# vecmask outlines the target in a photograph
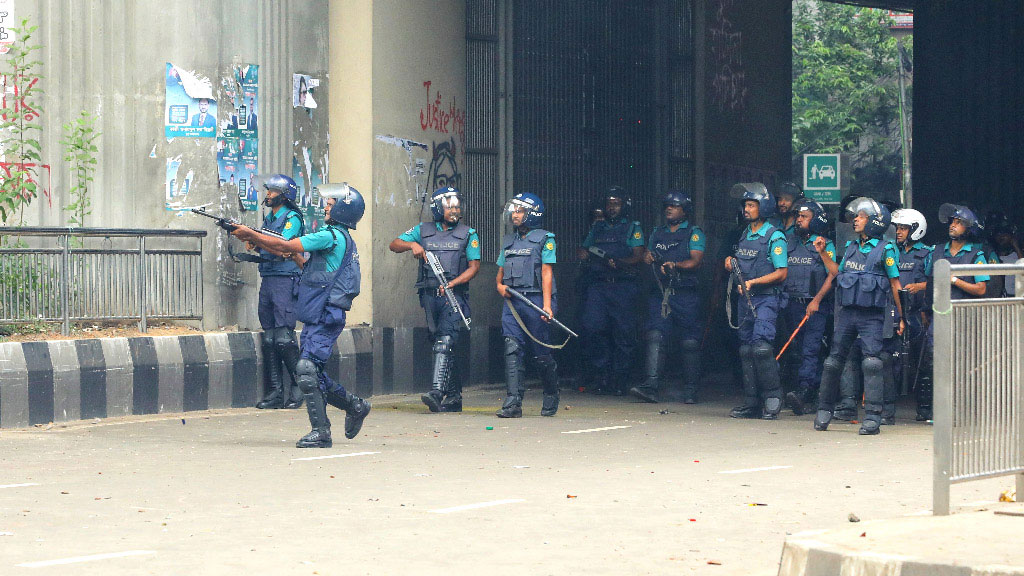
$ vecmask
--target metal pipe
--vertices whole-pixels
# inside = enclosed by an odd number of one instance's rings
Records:
[[[933,451],[934,455],[933,472],[933,515],[949,515],[949,481],[952,450],[952,404],[951,383],[953,368],[953,357],[951,353],[951,311],[950,286],[951,266],[947,260],[938,260],[933,266],[934,280],[934,309],[933,397]]]

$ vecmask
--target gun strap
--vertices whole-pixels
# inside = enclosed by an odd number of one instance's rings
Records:
[[[549,349],[561,349],[565,347],[571,338],[571,336],[567,336],[566,340],[561,345],[554,345],[543,342],[537,339],[527,328],[512,304],[510,299],[506,299],[506,303],[514,318],[520,327],[531,340],[539,345]]]

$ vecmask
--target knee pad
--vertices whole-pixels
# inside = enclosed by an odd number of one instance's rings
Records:
[[[687,339],[682,342],[682,347],[684,351],[689,352],[694,352],[699,351],[700,345],[698,341],[691,339]]]
[[[276,329],[270,328],[263,331],[261,335],[261,341],[262,345],[267,346],[274,346],[274,335]]]
[[[505,347],[504,352],[506,356],[513,355],[518,355],[520,351],[520,347],[518,343],[515,339],[509,337],[505,337]]]
[[[739,346],[738,351],[740,357],[745,360],[752,359],[753,355],[753,349],[750,345],[744,344]]]
[[[548,369],[556,367],[556,361],[552,355],[545,355],[533,358],[539,368],[544,369]]]
[[[773,349],[770,343],[763,341],[758,341],[753,348],[753,353],[756,358],[760,359],[764,359],[768,357],[774,359]]]
[[[664,337],[663,332],[656,330],[650,330],[645,333],[645,341],[650,342],[656,341],[659,342],[663,341]]]
[[[295,337],[294,329],[288,328],[275,328],[274,343],[278,348],[282,348],[294,345],[297,345]]]
[[[862,370],[865,376],[865,378],[873,376],[879,376],[882,374],[883,366],[883,361],[879,358],[875,356],[865,356],[862,362]]]
[[[436,354],[449,354],[452,348],[453,340],[449,334],[438,338],[433,345],[433,352]]]
[[[296,365],[296,369],[295,380],[301,391],[306,394],[311,393],[318,388],[318,372],[315,364],[309,358],[301,358]]]
[[[833,355],[829,355],[825,360],[823,364],[823,371],[830,371],[838,373],[842,371],[843,365],[839,358]]]

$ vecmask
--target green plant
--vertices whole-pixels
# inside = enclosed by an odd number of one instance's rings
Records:
[[[4,174],[0,182],[0,222],[6,223],[16,212],[19,226],[24,223],[24,209],[38,196],[37,167],[41,162],[41,146],[39,138],[42,128],[39,122],[35,122],[43,111],[40,102],[44,90],[37,84],[41,76],[35,71],[43,62],[32,59],[41,46],[31,44],[32,37],[38,27],[30,26],[27,18],[22,20],[21,26],[9,29],[16,36],[6,59],[7,66],[0,71],[5,80],[5,87],[13,98],[5,98],[3,106],[0,110],[0,146],[6,159]]]
[[[69,212],[69,223],[80,227],[84,227],[85,217],[91,213],[91,204],[88,193],[97,162],[96,155],[98,149],[94,142],[101,134],[95,130],[95,116],[82,110],[77,118],[63,125],[64,137],[61,142],[65,149],[64,160],[70,162],[73,184],[68,192],[72,200],[64,209]]]

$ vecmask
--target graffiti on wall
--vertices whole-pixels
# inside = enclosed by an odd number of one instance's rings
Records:
[[[432,158],[428,175],[429,191],[444,187],[450,187],[459,188],[461,183],[461,174],[458,167],[457,156],[457,145],[453,137],[447,141],[433,142],[432,149]]]
[[[747,95],[749,90],[746,77],[742,50],[743,46],[743,34],[733,23],[730,16],[738,0],[714,0],[713,8],[714,14],[709,30],[710,69],[711,75],[710,83],[712,104],[721,112],[736,112],[741,113],[745,110]]]
[[[424,81],[423,86],[426,92],[426,104],[419,112],[421,130],[426,131],[433,131],[443,134],[453,134],[459,138],[459,143],[465,148],[465,135],[466,111],[456,105],[454,97],[446,106],[442,104],[442,95],[440,90],[434,90],[432,99],[431,85],[433,81]]]

